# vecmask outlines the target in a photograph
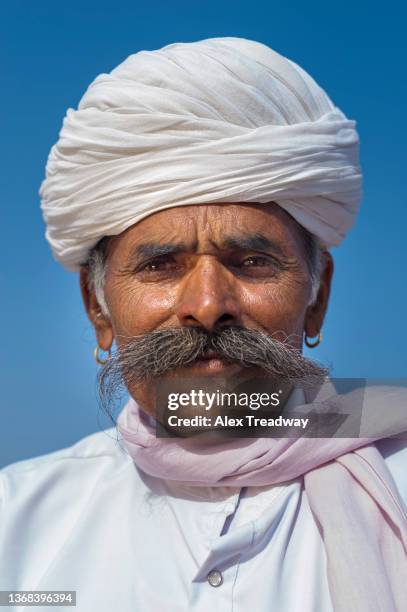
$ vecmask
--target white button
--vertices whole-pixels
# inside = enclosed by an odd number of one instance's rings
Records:
[[[221,586],[223,582],[223,578],[221,572],[217,570],[213,570],[208,574],[207,579],[209,583],[212,587],[217,587]]]

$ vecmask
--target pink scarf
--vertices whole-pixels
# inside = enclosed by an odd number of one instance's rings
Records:
[[[369,410],[378,411],[377,430],[366,438],[242,438],[209,443],[195,439],[156,438],[154,430],[134,400],[130,399],[118,418],[118,428],[136,465],[150,475],[191,485],[234,486],[240,487],[278,484],[302,477],[310,506],[323,538],[326,551],[329,588],[335,612],[404,612],[407,608],[407,512],[388,468],[373,441],[406,431],[405,407],[407,403],[405,392],[390,388],[383,388],[372,395]],[[308,411],[319,406],[315,403],[307,403]],[[334,396],[339,406],[340,396]],[[383,407],[386,415],[383,426]]]

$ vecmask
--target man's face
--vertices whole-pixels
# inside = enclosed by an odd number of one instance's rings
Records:
[[[284,341],[301,350],[304,329],[310,337],[316,335],[321,327],[329,292],[332,264],[328,256],[321,280],[321,287],[316,305],[310,307],[311,285],[302,233],[296,222],[277,205],[243,204],[181,206],[161,211],[146,218],[119,235],[111,238],[108,244],[105,297],[110,317],[95,317],[99,308],[94,295],[84,295],[90,319],[94,322],[100,346],[106,350],[115,338],[118,348],[135,336],[158,330],[185,327],[199,327],[211,332],[227,326],[239,326],[272,334],[275,339]],[[238,375],[242,366],[225,362],[215,357],[193,363],[180,374],[191,376],[219,375]],[[151,412],[149,382],[128,390],[146,410]]]

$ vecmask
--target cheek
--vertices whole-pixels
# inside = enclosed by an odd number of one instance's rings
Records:
[[[272,283],[236,283],[233,292],[241,313],[243,325],[272,333],[279,339],[295,334],[298,338],[293,338],[294,344],[298,346],[302,332],[309,291],[307,284],[296,278],[287,277]],[[113,330],[117,344],[121,344],[120,336],[124,337],[149,332],[164,326],[179,325],[175,312],[175,304],[177,303],[178,285],[160,285],[141,283],[131,280],[120,279],[106,284],[106,298],[111,315]]]
[[[152,331],[167,321],[171,315],[175,298],[175,290],[167,287],[161,287],[151,284],[143,284],[127,280],[120,280],[106,285],[106,297],[111,316],[112,324],[115,336],[125,335],[129,336]]]
[[[299,338],[293,338],[293,344],[298,347],[302,334],[303,324],[309,296],[309,290],[306,284],[295,279],[285,279],[278,282],[246,286],[242,293],[245,304],[246,315],[257,326],[270,333],[274,334],[277,339],[285,339],[285,336],[295,334]]]

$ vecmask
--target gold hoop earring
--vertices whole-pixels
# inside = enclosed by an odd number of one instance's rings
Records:
[[[307,347],[310,348],[314,348],[318,346],[322,341],[323,337],[322,331],[319,331],[319,333],[316,340],[314,342],[310,342],[306,332],[304,332],[304,341]]]
[[[94,350],[93,354],[95,359],[99,366],[100,365],[104,365],[107,363],[111,356],[111,349],[109,348],[107,352],[108,354],[106,358],[105,359],[101,359],[99,355],[100,348],[99,345],[97,345]]]

